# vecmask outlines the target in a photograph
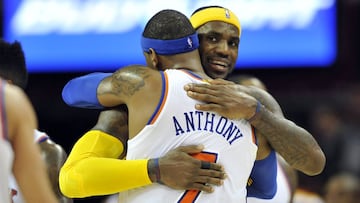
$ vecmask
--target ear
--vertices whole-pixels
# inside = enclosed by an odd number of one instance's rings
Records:
[[[158,56],[155,51],[154,49],[150,48],[149,51],[149,57],[150,61],[149,62],[151,63],[152,67],[156,68],[160,68],[158,67],[159,65],[159,60]]]

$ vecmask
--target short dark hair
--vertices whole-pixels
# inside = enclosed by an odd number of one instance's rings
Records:
[[[146,25],[142,35],[147,38],[166,40],[177,39],[191,35],[196,32],[186,15],[178,11],[169,9],[166,9],[161,11],[156,14],[150,19]]]
[[[10,80],[16,85],[24,89],[26,87],[28,79],[28,72],[26,66],[25,58],[23,50],[21,44],[17,41],[13,42],[15,43],[10,43],[0,39],[0,77],[1,77],[6,80]]]

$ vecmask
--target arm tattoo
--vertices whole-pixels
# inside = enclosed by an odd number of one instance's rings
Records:
[[[291,165],[297,168],[299,166],[303,166],[309,163],[311,158],[311,152],[315,149],[319,148],[318,144],[312,136],[307,131],[300,127],[299,127],[292,122],[282,117],[277,116],[270,112],[266,108],[262,108],[259,113],[256,120],[252,124],[267,140],[270,144],[279,154],[283,156],[286,161]]]
[[[257,99],[264,105],[256,117],[251,123],[256,129],[260,133],[264,136],[271,146],[273,148],[293,167],[304,172],[312,166],[310,165],[319,164],[314,160],[319,160],[319,155],[322,151],[315,139],[309,132],[284,117],[281,110],[280,106],[272,96],[266,92],[257,91],[255,88],[248,93]]]
[[[135,66],[133,67],[121,69],[115,72],[112,77],[111,83],[113,88],[112,89],[112,93],[116,95],[123,94],[127,96],[131,96],[133,95],[143,87],[145,86],[145,81],[149,76],[148,71],[144,68]]]

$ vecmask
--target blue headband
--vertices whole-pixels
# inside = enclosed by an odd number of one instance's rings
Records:
[[[171,40],[163,40],[148,38],[142,36],[141,41],[141,45],[144,52],[149,52],[150,48],[154,49],[157,54],[162,55],[171,55],[183,53],[192,51],[198,48],[199,46],[198,36],[197,33],[192,34],[194,35],[190,35],[182,38]]]

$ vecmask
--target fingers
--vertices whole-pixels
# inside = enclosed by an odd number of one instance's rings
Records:
[[[192,154],[201,152],[204,148],[204,146],[202,145],[190,145],[188,146],[181,146],[176,148],[175,150],[183,152],[188,154]]]
[[[201,162],[201,169],[210,169],[210,162],[202,161]]]
[[[210,164],[210,168],[208,169],[219,171],[223,173],[224,173],[224,169],[222,165],[215,163],[207,162]],[[204,171],[210,171],[208,170],[201,170]],[[208,175],[206,174],[201,174],[204,175]],[[219,176],[215,176],[213,177],[217,177]]]
[[[206,176],[199,176],[197,182],[195,183],[200,183],[204,185],[204,184],[207,185],[219,186],[223,185],[224,179],[216,178],[214,178]]]
[[[201,168],[196,179],[196,183],[197,182],[205,184],[218,185],[222,185],[223,183],[223,179],[225,179],[227,177],[223,167],[222,165],[205,161],[201,161]]]
[[[201,166],[202,166],[198,174],[200,178],[201,176],[202,178],[206,177],[211,178],[215,178],[219,180],[221,179],[225,179],[226,178],[226,174],[222,165],[215,163],[207,162],[205,161],[201,161]],[[209,182],[203,182],[206,180],[201,179],[199,180],[203,183],[211,183]],[[205,164],[208,169],[207,169],[203,167]],[[217,183],[218,185],[218,181],[216,181]]]
[[[187,91],[193,91],[201,93],[207,93],[211,92],[211,90],[215,89],[213,88],[217,89],[217,86],[215,85],[202,84],[190,83],[191,84],[187,84],[184,86],[184,90]]]
[[[199,190],[211,193],[214,189],[213,186],[219,186],[223,185],[224,181],[225,177],[226,179],[226,174],[223,172],[211,170],[209,170],[204,169],[201,173],[205,175],[199,176],[197,177],[195,181],[188,186],[189,188],[187,189],[198,190]]]
[[[220,99],[224,97],[223,95],[224,93],[224,89],[221,89],[219,86],[215,85],[211,85],[193,84],[187,84],[189,85],[185,85],[184,88],[187,92],[187,95],[191,98],[197,100],[204,101],[202,102],[218,103]]]
[[[225,80],[223,79],[216,79],[214,80],[208,80],[208,83],[216,85],[222,85],[235,84],[234,82]]]
[[[195,107],[197,110],[208,111],[213,111],[219,113],[218,110],[221,109],[221,106],[217,104],[211,103],[207,104],[196,104]]]
[[[219,98],[221,98],[221,95],[220,97],[218,93],[218,96],[212,94],[196,92],[192,91],[187,91],[187,95],[191,98],[197,100],[208,102],[214,102],[214,103],[218,102]]]
[[[214,191],[214,190],[213,186],[199,183],[193,183],[193,184],[189,186],[190,187],[186,189],[189,190],[197,190],[206,192],[210,193]]]
[[[226,173],[222,170],[203,169],[202,169],[199,172],[199,177],[198,181],[204,183],[208,183],[217,185],[222,183],[220,182],[227,177]],[[207,182],[208,180],[203,178],[207,178],[212,179],[212,182]]]

